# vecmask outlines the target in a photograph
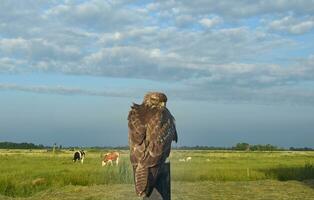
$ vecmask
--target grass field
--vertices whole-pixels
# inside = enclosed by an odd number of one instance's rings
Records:
[[[314,152],[246,152],[224,151],[190,151],[176,150],[171,155],[172,199],[301,199],[314,199]],[[133,187],[133,177],[128,158],[128,151],[121,151],[122,158],[119,166],[111,166],[101,167],[101,158],[104,151],[88,151],[83,165],[72,161],[72,151],[65,151],[54,153],[45,151],[13,150],[0,150],[0,199],[10,200],[25,199],[45,199],[49,200],[56,199],[90,199],[138,199],[135,195]],[[189,162],[180,162],[178,160],[189,156],[193,159]]]

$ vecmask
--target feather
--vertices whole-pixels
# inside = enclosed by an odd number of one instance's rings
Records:
[[[168,109],[164,107],[167,97],[161,93],[148,93],[145,97],[143,103],[139,105],[134,103],[131,107],[128,117],[129,135],[130,157],[131,163],[133,166],[135,185],[136,192],[140,197],[144,194],[149,195],[155,185],[156,181],[158,178],[158,172],[169,155],[172,141],[177,141],[177,133],[175,124],[175,120]]]
[[[137,165],[136,169],[135,170],[135,183],[136,193],[139,195],[137,196],[142,196],[146,192],[148,177],[148,170],[147,168],[140,165]]]

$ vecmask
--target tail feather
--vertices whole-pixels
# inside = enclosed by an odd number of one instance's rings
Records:
[[[138,196],[142,196],[145,195],[146,190],[147,186],[148,178],[148,169],[142,166],[138,165],[136,168],[135,173],[135,184],[136,192]]]

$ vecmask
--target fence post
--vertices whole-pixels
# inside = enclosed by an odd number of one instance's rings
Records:
[[[170,169],[170,162],[166,162],[168,163],[164,163],[163,167],[161,169],[159,177],[156,183],[156,185],[153,191],[149,197],[144,197],[143,200],[171,200],[171,188]]]

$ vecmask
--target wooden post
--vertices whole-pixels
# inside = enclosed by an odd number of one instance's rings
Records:
[[[159,177],[157,181],[156,186],[153,190],[153,191],[149,197],[144,197],[143,200],[171,200],[171,188],[170,169],[170,164],[168,161],[166,164],[165,162],[163,166],[161,169]]]

